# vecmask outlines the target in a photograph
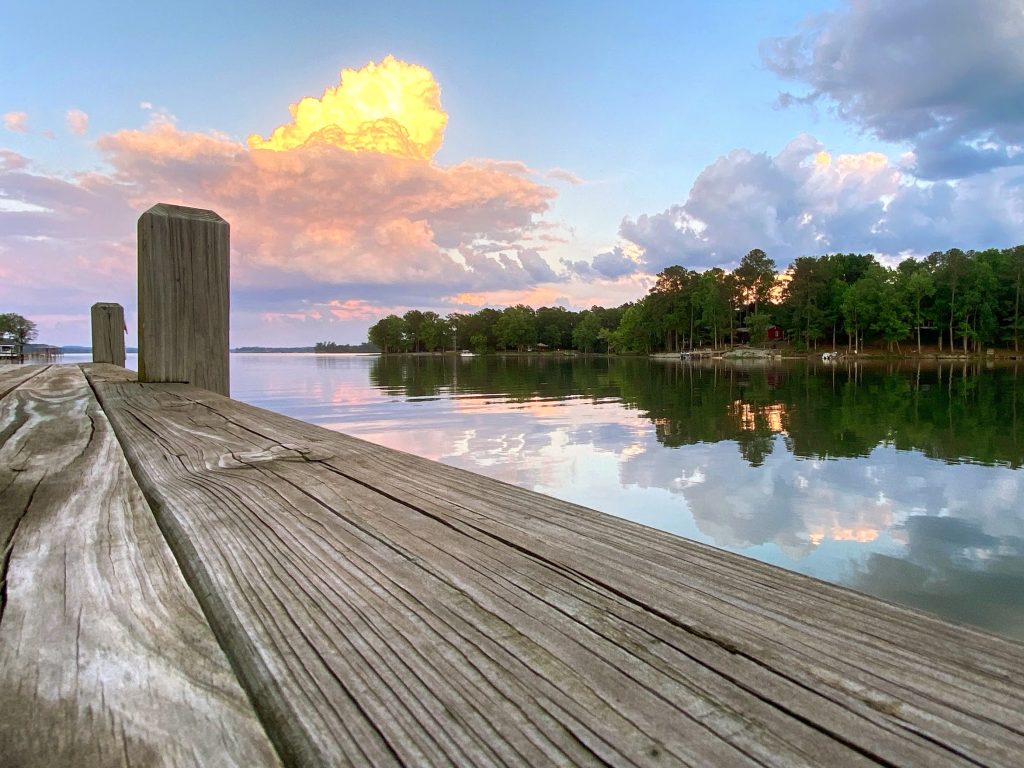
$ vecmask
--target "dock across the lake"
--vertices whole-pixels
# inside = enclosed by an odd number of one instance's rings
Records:
[[[265,411],[228,398],[228,223],[212,212],[158,204],[139,219],[139,375],[124,369],[123,307],[105,302],[92,308],[94,364],[0,367],[0,767],[11,768],[130,766],[856,766],[1008,766],[1024,765],[1024,646],[630,522]]]
[[[0,535],[6,543],[0,621],[0,763],[6,766],[191,765],[687,765],[691,766],[1020,765],[1024,740],[1024,646],[658,531],[281,416],[184,384],[141,384],[124,368],[100,365],[12,367],[1,369]]]

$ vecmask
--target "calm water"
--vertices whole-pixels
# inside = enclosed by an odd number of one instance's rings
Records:
[[[760,367],[638,359],[386,358],[371,356],[259,355],[232,354],[232,393],[237,399],[509,482],[1023,640],[1024,636],[1024,368],[963,365],[849,367],[799,363]]]

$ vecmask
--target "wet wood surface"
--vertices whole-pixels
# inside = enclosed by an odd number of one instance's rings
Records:
[[[1024,744],[1024,646],[648,528],[264,411],[184,384],[138,384],[122,368],[90,366],[90,380],[175,558],[286,765],[1019,765]]]
[[[274,766],[280,763],[269,739],[170,551],[118,443],[81,370],[74,366],[42,366],[0,371],[0,392],[13,383],[20,384],[0,400],[0,540],[4,545],[2,583],[0,590],[0,765],[20,768],[68,766]]]

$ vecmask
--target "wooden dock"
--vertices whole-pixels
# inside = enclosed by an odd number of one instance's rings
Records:
[[[0,534],[6,544],[0,638],[0,763],[6,766],[181,765],[689,765],[858,766],[1020,765],[1024,747],[1024,646],[654,530],[284,417],[184,384],[141,384],[125,369],[100,365],[9,368],[1,371]]]
[[[140,317],[164,317],[158,336],[173,340],[173,356],[154,341],[140,351],[140,376],[112,364],[0,367],[0,767],[181,766],[1013,766],[1024,764],[1024,646],[630,522],[248,406],[209,390],[227,390],[227,355],[208,353],[226,333],[227,291],[204,280],[212,298],[163,307],[140,295]],[[213,213],[162,206],[143,232],[150,255],[175,242],[174,280],[194,262],[201,274],[227,276],[227,224]],[[216,257],[189,246],[189,216]],[[96,332],[111,356],[123,354],[110,327]],[[93,317],[119,323],[120,313],[105,304]],[[160,287],[140,261],[140,286]]]

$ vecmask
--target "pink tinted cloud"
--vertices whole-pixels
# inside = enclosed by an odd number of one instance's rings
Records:
[[[553,168],[545,173],[545,177],[549,179],[561,181],[574,185],[579,185],[583,183],[583,179],[573,172],[566,169],[558,168]]]
[[[57,176],[38,170],[28,158],[0,148],[0,184],[7,204],[0,207],[0,267],[19,278],[0,286],[0,301],[24,314],[54,314],[98,301],[117,301],[132,311],[135,299],[135,223],[140,213],[158,201],[215,209],[232,224],[233,286],[258,297],[238,309],[238,317],[260,339],[256,326],[277,312],[328,325],[366,326],[397,302],[419,306],[428,295],[511,286],[525,287],[550,278],[540,256],[525,244],[547,228],[542,218],[555,192],[517,172],[516,164],[468,162],[448,167],[367,152],[355,153],[322,146],[279,152],[252,149],[219,135],[178,130],[171,118],[156,114],[148,127],[100,136],[96,143],[113,170]],[[319,319],[307,314],[297,296],[322,297],[339,284],[365,286],[346,290],[347,298],[317,305]],[[87,324],[72,337],[52,339],[60,344],[88,340]],[[382,305],[375,296],[395,297]]]
[[[281,312],[262,312],[262,317],[269,322],[322,322],[329,323],[341,321],[372,321],[389,314],[403,314],[409,307],[400,307],[378,304],[362,299],[333,299],[293,311]]]
[[[28,123],[29,115],[24,112],[8,112],[3,114],[3,119],[4,127],[9,131],[23,133],[29,133]]]
[[[233,248],[239,253],[239,264],[300,274],[317,281],[379,283],[417,281],[475,285],[482,278],[448,253],[483,241],[516,242],[538,226],[535,218],[546,211],[554,191],[495,164],[464,163],[450,167],[369,152],[355,153],[328,146],[303,147],[282,152],[249,148],[219,136],[181,131],[168,121],[158,119],[144,130],[123,131],[99,138],[98,144],[115,170],[114,179],[128,188],[130,197],[140,208],[156,200],[212,208],[232,223]],[[513,265],[502,277],[521,282],[529,278]]]
[[[81,110],[73,108],[67,111],[65,115],[65,120],[68,128],[71,133],[77,136],[83,136],[88,130],[89,122],[89,118],[88,114]]]
[[[598,279],[584,282],[579,280],[564,282],[540,284],[523,289],[500,289],[476,292],[465,292],[446,297],[445,301],[460,307],[464,311],[475,311],[485,306],[501,308],[518,304],[523,304],[536,308],[555,305],[577,310],[588,309],[594,305],[615,306],[634,301],[646,294],[655,282],[653,277],[637,273],[616,279]]]
[[[376,304],[362,299],[347,299],[343,301],[335,299],[318,306],[333,318],[339,320],[372,320],[390,314],[401,314],[407,311],[407,307],[395,307]]]

